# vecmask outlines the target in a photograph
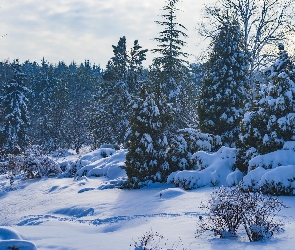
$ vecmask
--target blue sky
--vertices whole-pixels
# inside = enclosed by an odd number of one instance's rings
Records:
[[[143,1],[135,0],[51,0],[47,1],[41,0],[0,0],[0,35],[8,34],[0,40],[0,60],[19,58],[21,62],[27,60],[40,62],[43,56],[52,64],[62,60],[68,63],[74,60],[79,64],[88,58],[92,63],[100,64],[103,68],[112,55],[112,45],[117,43],[120,37],[125,35],[127,39],[127,46],[130,47],[136,38],[144,48],[152,49],[157,45],[152,39],[157,36],[160,29],[154,21],[161,20],[161,8],[165,4],[165,0],[147,0]],[[215,0],[184,0],[177,5],[183,11],[178,13],[178,21],[187,27],[189,37],[185,52],[198,55],[204,47],[204,43],[195,30],[196,25],[200,22],[203,3],[213,2]],[[149,54],[147,62],[151,61],[153,55]],[[194,62],[194,55],[189,59]]]

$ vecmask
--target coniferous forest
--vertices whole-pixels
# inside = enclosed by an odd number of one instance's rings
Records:
[[[4,167],[2,171],[25,172],[27,177],[33,178],[41,174],[34,174],[32,155],[49,155],[53,153],[59,154],[71,148],[78,154],[82,148],[87,146],[94,150],[106,144],[115,145],[128,150],[125,169],[128,179],[124,186],[130,188],[139,188],[149,182],[166,182],[168,176],[175,171],[197,169],[191,155],[201,150],[214,153],[222,147],[234,148],[238,151],[233,169],[247,175],[250,160],[254,157],[282,149],[285,142],[295,140],[295,65],[291,56],[292,50],[288,48],[289,38],[294,30],[292,15],[293,2],[269,1],[220,0],[217,5],[204,7],[204,20],[210,20],[210,26],[205,21],[198,26],[198,32],[211,41],[206,52],[195,62],[188,62],[189,54],[185,52],[187,33],[185,25],[177,21],[178,10],[178,0],[167,0],[164,4],[159,19],[154,22],[162,29],[154,38],[157,44],[156,48],[143,48],[138,40],[133,41],[133,47],[127,48],[125,36],[118,37],[118,43],[109,47],[114,52],[104,69],[96,63],[87,61],[80,63],[73,62],[68,65],[63,62],[51,63],[44,58],[39,62],[26,61],[21,63],[18,59],[0,62],[1,90],[0,105],[0,138],[1,160]],[[18,155],[30,160],[16,171],[9,161],[15,162]],[[147,67],[143,67],[148,51],[154,54],[152,63]]]
[[[154,24],[160,31],[150,38],[155,42],[155,48],[145,48],[140,40],[129,41],[127,36],[118,33],[118,44],[110,44],[108,49],[113,52],[106,65],[101,66],[99,62],[49,62],[43,57],[38,62],[29,60],[22,62],[17,58],[0,62],[0,249],[66,249],[135,249],[188,249],[270,249],[293,249],[294,238],[295,152],[295,95],[294,20],[295,0],[218,0],[212,5],[208,4],[203,7],[203,17],[195,26],[201,41],[208,41],[208,47],[190,62],[191,55],[186,50],[188,35],[186,24],[178,21],[180,0],[165,0]],[[172,243],[160,233],[150,227],[158,227],[171,237]],[[154,57],[147,66],[149,52]],[[29,236],[27,241],[16,229]],[[133,237],[136,232],[141,234],[137,240]]]

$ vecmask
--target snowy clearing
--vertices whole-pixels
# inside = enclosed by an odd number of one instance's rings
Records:
[[[38,249],[56,249],[60,250],[71,249],[100,249],[104,250],[127,249],[135,249],[130,245],[146,232],[152,230],[161,234],[168,240],[166,248],[179,245],[177,249],[219,249],[292,249],[295,235],[294,204],[294,197],[281,197],[289,208],[282,211],[280,217],[286,224],[286,231],[265,242],[250,243],[246,241],[246,236],[235,240],[219,239],[208,233],[195,239],[196,223],[200,215],[205,216],[204,212],[199,208],[200,202],[208,199],[212,188],[207,187],[189,191],[185,191],[167,184],[160,184],[139,190],[99,189],[106,179],[102,177],[98,178],[83,178],[77,182],[72,179],[44,179],[36,181],[27,181],[21,185],[20,189],[1,194],[1,204],[0,208],[1,218],[0,226],[11,227],[25,236],[27,240],[35,244]]]
[[[16,240],[20,250],[32,250],[35,244],[37,249],[76,250],[92,249],[111,250],[123,249],[134,250],[134,244],[149,231],[157,232],[165,237],[158,245],[164,249],[231,249],[235,250],[254,249],[264,250],[277,249],[292,250],[295,237],[295,197],[282,196],[281,199],[289,208],[282,210],[278,216],[285,224],[285,231],[264,242],[249,243],[244,233],[239,233],[239,239],[219,239],[209,232],[195,239],[196,226],[200,216],[207,216],[206,212],[200,208],[200,203],[208,200],[213,189],[212,184],[212,176],[220,176],[220,183],[237,183],[242,177],[240,172],[230,170],[235,158],[234,150],[223,147],[219,152],[212,154],[201,152],[195,155],[201,161],[206,163],[203,169],[193,171],[203,177],[204,187],[187,191],[172,184],[154,184],[139,190],[125,190],[116,188],[126,177],[125,171],[119,168],[125,161],[126,150],[111,151],[107,158],[102,158],[100,150],[89,153],[79,158],[75,154],[59,160],[60,164],[74,162],[79,159],[84,163],[80,172],[86,170],[85,175],[78,174],[75,178],[46,178],[15,182],[12,191],[8,190],[8,181],[4,176],[0,176],[0,197],[1,201],[0,212],[1,216],[0,227],[16,233],[19,237],[12,237],[8,240],[10,245]],[[278,172],[279,168],[292,170],[291,166],[284,167],[280,166],[271,170],[266,170],[261,167],[252,170],[244,179],[254,180],[259,185],[260,180],[268,178],[265,174],[274,171]],[[7,236],[4,237],[0,229],[1,245],[6,247],[1,249],[8,249]],[[277,179],[284,174],[274,173]],[[285,155],[287,151],[294,152],[290,149],[282,151]]]

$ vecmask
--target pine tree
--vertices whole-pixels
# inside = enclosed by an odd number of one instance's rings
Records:
[[[167,4],[163,8],[164,14],[161,15],[164,20],[162,21],[156,21],[157,24],[163,26],[164,30],[159,33],[159,37],[154,39],[155,41],[159,42],[158,48],[152,50],[153,53],[158,53],[162,55],[157,57],[156,56],[153,63],[158,66],[162,70],[164,78],[164,82],[168,83],[172,79],[177,82],[182,79],[186,70],[187,70],[186,66],[188,63],[184,58],[188,58],[188,54],[182,51],[182,49],[187,43],[180,38],[182,37],[186,38],[187,34],[185,33],[186,27],[176,21],[176,12],[179,10],[175,7],[179,0],[166,0]],[[171,89],[168,85],[167,89]]]
[[[237,167],[246,172],[248,167],[248,162],[252,157],[253,155],[269,153],[278,149],[282,148],[285,141],[295,140],[295,65],[290,58],[285,50],[283,45],[279,43],[279,57],[273,65],[264,71],[269,81],[265,84],[260,84],[258,94],[254,103],[253,109],[245,113],[241,126],[240,145],[243,145],[239,151],[237,165]]]
[[[248,55],[243,52],[243,39],[238,22],[233,18],[225,15],[224,21],[219,27],[219,31],[217,35],[213,40],[212,44],[213,48],[206,66],[206,72],[200,87],[200,93],[198,99],[198,109],[199,121],[201,132],[210,133],[221,136],[223,143],[228,146],[234,146],[236,138],[239,133],[239,123],[242,117],[244,102],[247,97],[247,81]]]
[[[90,144],[91,137],[90,128],[90,107],[94,100],[93,95],[96,87],[101,81],[100,67],[95,66],[95,64],[92,68],[88,60],[83,63],[78,68],[74,62],[70,64],[69,69],[69,76],[68,76],[70,85],[69,90],[70,104],[68,108],[66,123],[68,131],[67,136],[67,140],[70,144],[71,148],[75,149],[76,153],[79,153],[80,148],[84,145]],[[94,71],[97,72],[94,75]]]
[[[185,26],[177,21],[177,13],[179,10],[176,6],[179,0],[167,0],[163,8],[162,21],[156,21],[157,24],[163,28],[158,37],[153,39],[158,43],[157,47],[151,51],[156,54],[156,55],[150,68],[150,78],[152,82],[158,82],[162,84],[163,94],[167,96],[167,101],[172,104],[175,110],[175,117],[170,129],[173,133],[180,129],[186,127],[197,126],[196,117],[197,117],[195,96],[196,90],[196,86],[190,76],[187,59],[189,54],[184,52],[183,50],[186,45],[185,37],[187,38],[186,30]]]
[[[148,50],[146,49],[142,49],[142,46],[140,46],[138,40],[135,40],[132,48],[131,49],[130,54],[128,57],[128,71],[127,80],[128,88],[129,92],[133,95],[139,93],[140,89],[140,81],[144,80],[144,71],[142,63],[146,60],[146,54]]]
[[[8,83],[4,85],[3,93],[5,93],[1,97],[1,101],[3,109],[4,119],[4,128],[2,132],[4,135],[4,141],[2,146],[5,151],[12,154],[18,154],[24,151],[28,143],[28,136],[27,129],[30,122],[27,109],[27,104],[28,100],[26,95],[29,91],[25,86],[24,79],[25,81],[25,76],[21,70],[21,66],[17,59],[13,64],[14,72],[14,76],[12,80]]]
[[[108,61],[106,68],[106,70],[103,76],[104,80],[111,81],[125,81],[127,77],[128,63],[128,57],[126,47],[126,37],[124,36],[119,39],[117,46],[113,45],[112,44],[114,56]]]
[[[104,81],[99,87],[98,92],[95,98],[95,103],[92,108],[91,128],[94,138],[96,147],[103,143],[124,144],[125,142],[125,135],[129,128],[130,114],[130,110],[128,106],[133,96],[138,95],[140,82],[143,78],[142,63],[146,58],[146,49],[143,50],[136,39],[130,53],[127,52],[126,47],[126,39],[123,35],[120,39],[117,46],[113,46],[114,55],[108,63],[107,68],[103,76]]]
[[[128,177],[128,182],[127,187],[132,188],[138,188],[151,182],[164,182],[171,171],[168,162],[167,155],[169,146],[168,145],[167,133],[166,129],[172,118],[171,108],[165,104],[166,102],[157,95],[158,90],[153,93],[148,93],[146,89],[142,88],[140,96],[132,103],[133,114],[131,120],[131,134],[127,143],[128,151],[126,158],[126,165],[125,169]]]

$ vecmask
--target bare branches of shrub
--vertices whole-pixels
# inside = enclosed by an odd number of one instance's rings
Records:
[[[182,250],[186,250],[186,248],[184,248],[183,243],[181,239],[177,242],[172,245],[172,247],[167,247],[167,239],[162,235],[158,232],[153,232],[152,228],[151,230],[145,233],[145,234],[138,238],[139,239],[132,244],[130,244],[130,247],[134,247],[134,250],[161,250],[165,249],[174,250],[180,249]]]
[[[243,192],[240,187],[227,188],[225,187],[220,187],[212,192],[211,197],[207,203],[202,203],[202,208],[207,210],[209,212],[209,216],[205,218],[200,218],[196,236],[197,236],[206,231],[211,231],[222,238],[237,237],[237,231],[240,226],[243,227],[248,237],[249,241],[258,241],[269,238],[275,233],[283,231],[283,225],[280,221],[276,221],[275,218],[276,214],[282,209],[287,207],[278,198],[264,195],[260,192]]]

